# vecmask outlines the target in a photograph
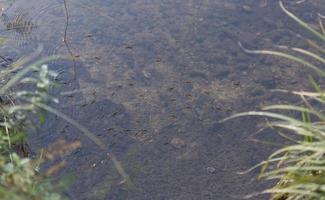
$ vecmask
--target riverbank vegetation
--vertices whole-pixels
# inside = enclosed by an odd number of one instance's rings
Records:
[[[7,69],[1,71],[0,76],[2,84],[0,91],[1,102],[0,107],[0,199],[7,200],[58,200],[64,198],[59,194],[63,188],[63,184],[57,181],[56,183],[51,181],[51,176],[64,166],[64,160],[57,159],[80,147],[80,143],[77,141],[69,144],[61,140],[48,147],[35,156],[31,156],[29,147],[26,138],[27,134],[37,127],[37,124],[43,123],[45,119],[45,112],[39,105],[54,103],[58,103],[57,99],[50,96],[48,92],[54,85],[52,81],[57,75],[54,71],[50,70],[45,63],[53,58],[46,58],[42,60],[28,65],[32,56],[28,56],[13,64]],[[45,170],[40,170],[40,167],[43,162],[53,162],[53,165]]]
[[[28,133],[38,128],[38,125],[45,123],[47,113],[51,113],[71,124],[103,151],[107,151],[106,145],[85,127],[58,110],[54,109],[50,105],[59,103],[58,98],[51,96],[50,90],[58,86],[55,81],[58,75],[55,71],[49,69],[46,63],[54,59],[64,59],[64,56],[51,56],[30,64],[36,55],[41,53],[42,49],[39,49],[30,55],[10,65],[7,70],[0,71],[0,80],[4,83],[0,89],[0,193],[0,199],[9,200],[58,200],[65,199],[61,194],[66,191],[67,183],[60,181],[52,181],[53,176],[63,168],[65,164],[64,156],[81,147],[80,141],[67,142],[63,140],[59,140],[43,149],[36,155],[30,155],[31,152],[26,141]],[[112,160],[113,165],[121,177],[123,183],[130,187],[134,187],[128,175],[116,157],[111,153],[107,153],[107,157]],[[43,169],[41,165],[46,162],[47,167]]]
[[[275,180],[277,184],[272,187],[261,192],[247,197],[263,194],[271,194],[271,200],[316,200],[325,199],[325,116],[323,111],[325,104],[325,94],[321,85],[316,82],[310,75],[310,82],[315,91],[294,91],[278,90],[278,92],[283,92],[299,97],[302,103],[298,105],[272,105],[264,107],[261,111],[247,112],[234,115],[227,119],[245,116],[262,116],[268,119],[266,125],[274,130],[284,139],[290,143],[271,154],[267,159],[244,173],[247,173],[261,166],[261,171],[257,179],[271,180]],[[283,52],[278,51],[260,50],[253,51],[246,49],[240,45],[247,53],[256,54],[272,55],[288,59],[295,62],[310,68],[316,72],[318,80],[324,78],[325,73],[323,67],[325,63],[324,55],[325,51],[323,47],[325,43],[325,30],[322,21],[325,18],[319,14],[319,30],[313,28],[285,8],[282,2],[279,3],[284,12],[302,27],[308,31],[316,40],[306,39],[311,48],[307,50],[299,48],[283,47]]]

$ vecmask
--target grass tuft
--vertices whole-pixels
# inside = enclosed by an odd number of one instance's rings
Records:
[[[261,192],[246,196],[247,199],[262,194],[271,194],[271,200],[325,200],[325,116],[323,110],[325,103],[324,93],[320,86],[310,77],[311,84],[315,91],[310,92],[304,91],[294,91],[276,90],[300,97],[304,105],[272,105],[264,107],[261,111],[256,111],[240,113],[231,116],[221,121],[222,122],[238,117],[249,116],[260,116],[268,118],[267,126],[280,132],[284,139],[288,140],[292,143],[277,150],[270,155],[266,160],[259,163],[250,169],[241,173],[248,173],[257,168],[261,168],[258,178],[266,180],[277,180],[277,184],[272,187]],[[239,45],[246,53],[253,54],[263,54],[275,56],[291,60],[308,67],[314,70],[320,77],[324,77],[325,72],[322,68],[325,63],[323,56],[325,56],[322,46],[325,42],[324,27],[320,17],[319,19],[321,32],[318,32],[285,8],[284,4],[280,0],[280,7],[286,14],[310,33],[318,38],[318,41],[307,40],[313,50],[320,52],[319,55],[308,50],[297,48],[284,48],[287,50],[292,50],[292,54],[278,51],[260,50],[247,50],[240,42]],[[302,118],[292,117],[282,113],[300,113]],[[317,62],[321,64],[321,68],[313,63]],[[305,57],[313,59],[314,61],[308,61]],[[298,52],[298,56],[293,54]]]

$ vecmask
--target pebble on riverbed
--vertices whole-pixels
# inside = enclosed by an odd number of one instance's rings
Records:
[[[175,138],[177,137],[173,138],[170,142],[170,144],[176,148],[180,148],[178,149],[185,147],[186,146],[186,142],[183,140],[179,138]]]
[[[216,172],[216,168],[210,166],[206,168],[207,172],[210,173],[215,173]]]

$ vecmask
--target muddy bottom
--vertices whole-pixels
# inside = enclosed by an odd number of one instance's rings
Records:
[[[166,0],[91,0],[66,0],[69,24],[62,1],[30,0],[28,4],[22,0],[17,0],[11,6],[9,1],[1,4],[7,17],[14,20],[16,15],[24,16],[36,28],[7,30],[4,19],[0,25],[5,31],[0,33],[8,41],[1,49],[1,54],[14,61],[42,46],[43,50],[39,57],[56,54],[76,56],[75,62],[57,60],[50,63],[50,67],[62,72],[58,80],[62,87],[54,94],[69,93],[61,96],[58,108],[86,127],[107,145],[107,150],[102,150],[72,126],[54,116],[49,115],[40,135],[31,135],[30,142],[36,149],[49,144],[60,138],[70,141],[81,140],[83,148],[66,158],[68,163],[62,174],[75,175],[75,181],[66,193],[72,199],[86,200],[105,199],[159,200],[236,199],[264,188],[267,184],[257,183],[254,179],[258,171],[243,176],[236,173],[246,169],[267,157],[273,147],[251,141],[265,121],[260,118],[242,118],[219,124],[220,120],[234,113],[256,109],[268,104],[298,100],[287,95],[271,92],[272,89],[302,89],[309,85],[305,73],[314,73],[293,63],[275,58],[245,54],[238,46],[239,40],[246,47],[252,49],[273,48],[277,45],[289,45],[308,48],[307,42],[300,38],[310,36],[281,11],[277,1],[265,0],[182,0],[178,1]],[[320,0],[299,3],[285,1],[286,7],[311,24],[317,24],[316,14],[325,10]],[[108,154],[115,155],[133,184],[126,184]],[[270,130],[264,130],[262,139],[281,142]],[[63,42],[65,31],[67,44]],[[255,199],[268,199],[262,196]]]

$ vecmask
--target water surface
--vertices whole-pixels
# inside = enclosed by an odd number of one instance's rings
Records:
[[[308,36],[280,10],[277,1],[237,0],[91,0],[66,0],[69,18],[66,40],[71,52],[63,41],[67,21],[63,1],[55,0],[29,0],[28,4],[22,0],[17,0],[9,8],[8,3],[1,3],[10,19],[21,13],[37,27],[27,33],[21,34],[14,30],[8,31],[3,22],[1,36],[8,38],[8,42],[1,49],[1,54],[14,60],[33,51],[39,46],[43,46],[42,56],[57,54],[73,54],[76,58],[75,63],[66,61],[53,61],[49,66],[63,72],[59,78],[63,92],[78,91],[72,95],[61,96],[59,108],[89,129],[107,145],[107,151],[102,150],[68,124],[50,115],[42,134],[29,142],[40,148],[60,138],[83,141],[83,148],[67,158],[69,162],[63,173],[76,175],[76,180],[67,193],[73,199],[167,199],[183,200],[212,199],[237,199],[241,195],[260,190],[263,186],[252,180],[256,173],[238,176],[237,172],[247,169],[266,157],[273,147],[249,141],[262,125],[264,119],[244,118],[221,124],[217,121],[234,113],[255,109],[267,104],[288,100],[285,95],[270,93],[271,88],[301,88],[308,82],[304,76],[307,70],[288,62],[268,57],[247,55],[238,46],[238,40],[250,48],[272,48],[276,45],[291,45],[307,47],[299,35]],[[308,1],[298,4],[293,1],[285,1],[286,6],[308,22],[316,24],[316,13],[325,10],[320,1]],[[133,182],[134,187],[127,187],[106,153],[114,153]],[[278,140],[267,129],[262,139]]]

